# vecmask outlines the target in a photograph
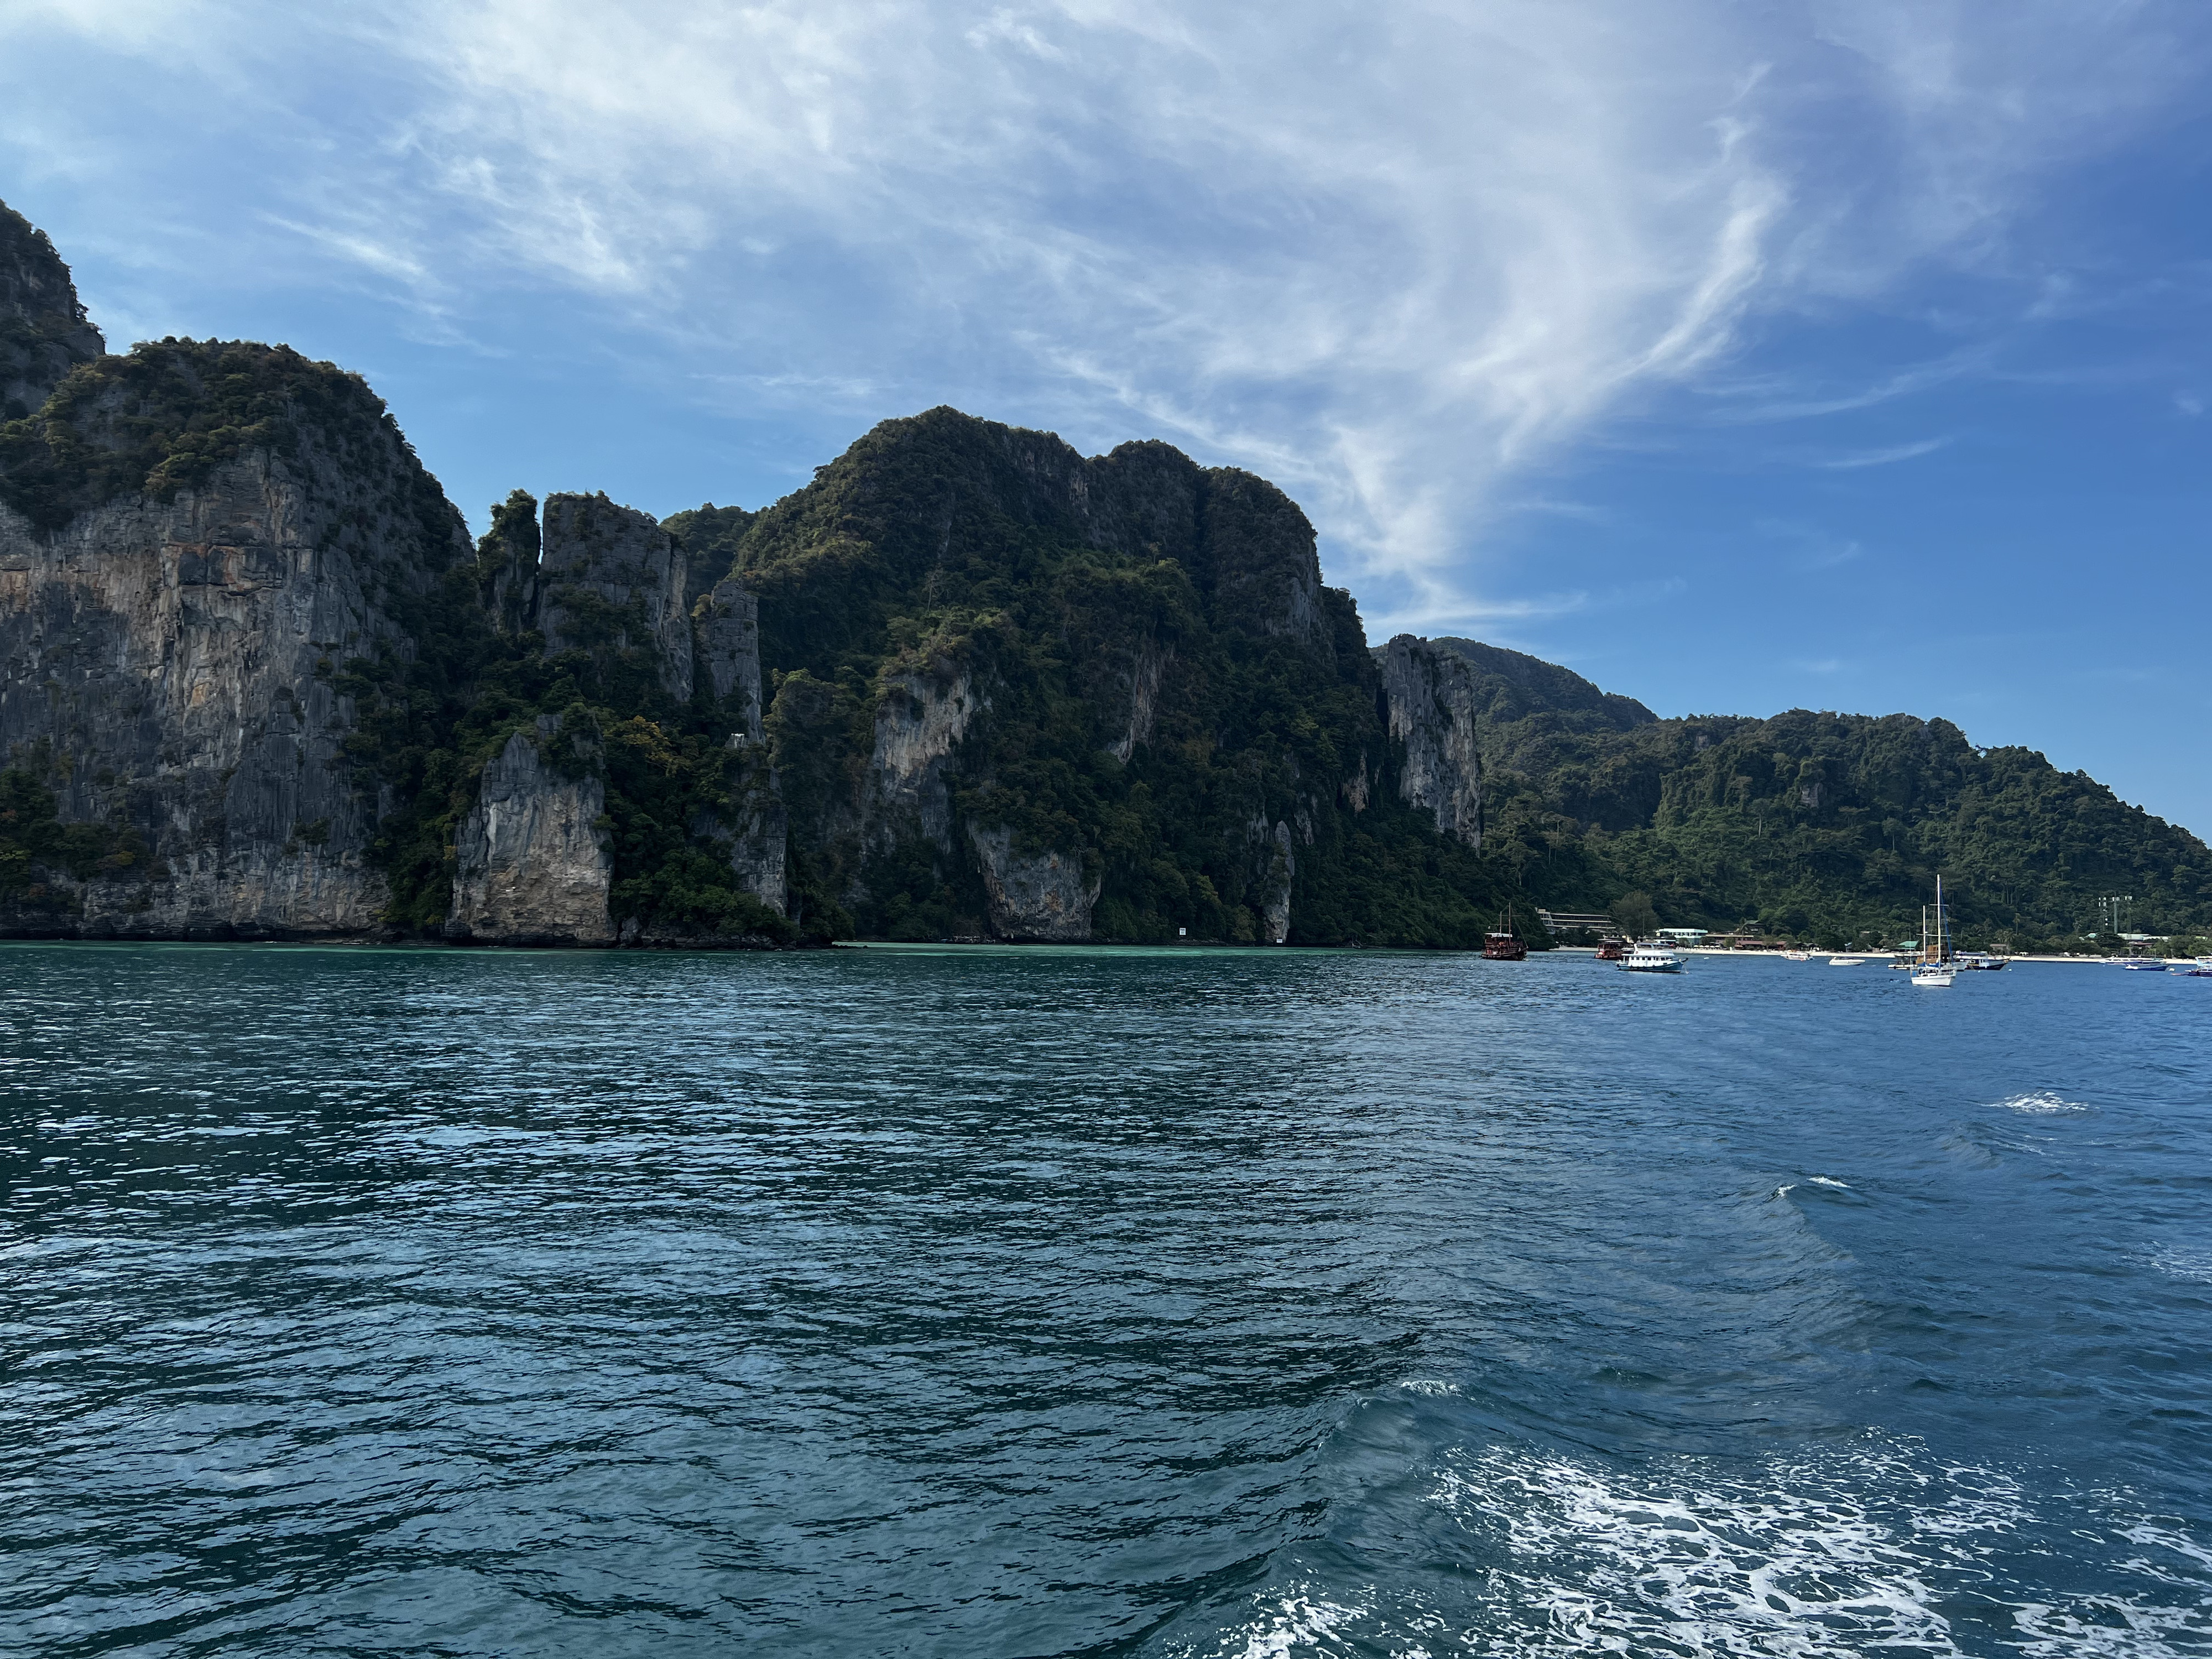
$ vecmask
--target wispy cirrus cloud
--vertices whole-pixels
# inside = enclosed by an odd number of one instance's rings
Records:
[[[872,416],[949,401],[1098,444],[1154,432],[1272,475],[1301,496],[1384,626],[1512,614],[1485,538],[1562,456],[1672,387],[1701,386],[1728,422],[1803,421],[1904,398],[1988,368],[1985,343],[1847,389],[1729,383],[1731,355],[1764,319],[1870,302],[1919,264],[2013,273],[2005,233],[2046,168],[2133,132],[2203,69],[2186,6],[2160,0],[1996,10],[1942,0],[1810,0],[1758,10],[1712,0],[1632,8],[1540,0],[1176,7],[1146,0],[977,4],[781,0],[720,9],[671,0],[398,0],[374,10],[312,12],[251,0],[25,0],[0,29],[163,62],[181,87],[221,84],[235,143],[255,145],[276,254],[347,268],[453,331],[522,289],[580,295],[647,344],[674,398],[770,407],[827,399]],[[1818,464],[1845,471],[1933,453],[1941,439],[1863,449]]]
[[[1948,447],[1954,440],[1948,435],[1818,459],[1814,465],[1829,471],[1850,471],[1887,465],[1923,457]]]

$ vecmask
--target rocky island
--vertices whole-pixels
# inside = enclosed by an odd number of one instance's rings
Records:
[[[660,520],[595,493],[509,495],[477,539],[361,377],[276,345],[167,339],[110,355],[45,235],[0,209],[0,934],[115,939],[428,939],[493,945],[787,946],[846,938],[1471,946],[1505,905],[1599,908],[1632,890],[1692,920],[1736,911],[1840,930],[1911,904],[1923,868],[1972,847],[2010,873],[1994,904],[2028,929],[2061,927],[2112,869],[2159,895],[2179,922],[2212,920],[2212,866],[2201,842],[2023,751],[1973,751],[1944,723],[1818,715],[1669,723],[1557,667],[1470,641],[1367,640],[1352,596],[1322,583],[1312,526],[1273,484],[1147,441],[1087,459],[1058,439],[940,409],[878,426],[793,495],[758,513],[710,505]],[[2101,823],[2094,859],[2053,830]]]

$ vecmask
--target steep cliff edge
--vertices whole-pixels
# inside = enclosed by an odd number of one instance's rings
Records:
[[[1382,685],[1348,594],[1322,585],[1311,526],[1283,493],[1249,473],[1202,467],[1164,443],[1134,443],[1088,459],[1057,439],[941,410],[881,425],[798,492],[754,517],[733,545],[731,568],[758,598],[769,745],[789,814],[793,908],[844,911],[864,935],[1474,944],[1502,890],[1467,840],[1438,835],[1434,807],[1410,805],[1400,787]]]
[[[1431,812],[1438,831],[1479,848],[1482,835],[1482,792],[1474,678],[1463,656],[1413,636],[1401,635],[1391,640],[1378,655],[1392,738],[1406,745],[1399,788],[1405,801]]]
[[[84,313],[69,270],[44,234],[3,204],[0,204],[0,422],[32,416],[71,368],[105,355],[105,341]]]
[[[479,546],[362,380],[278,346],[168,340],[107,356],[45,238],[0,208],[0,360],[17,416],[0,425],[0,932],[169,938],[388,937],[406,933],[507,942],[787,943],[800,934],[784,917],[785,822],[763,740],[757,605],[734,580],[695,595],[695,564],[652,518],[593,495],[507,501]]]
[[[171,937],[364,934],[379,926],[387,888],[372,855],[382,791],[354,753],[356,707],[337,664],[366,652],[412,653],[412,614],[469,550],[462,525],[361,380],[280,348],[169,341],[76,366],[33,419],[0,428],[0,751],[52,791],[59,818],[106,826],[146,849],[131,866],[88,873],[30,869],[0,901],[0,928]]]
[[[46,239],[0,211],[0,933],[168,938],[442,937],[471,941],[758,945],[866,936],[1473,945],[1510,896],[1591,909],[1640,890],[1663,919],[1849,938],[1909,921],[1942,867],[1961,925],[2039,939],[2089,925],[2097,893],[2135,892],[2139,923],[2186,929],[2212,921],[2212,858],[2201,842],[2025,750],[1978,750],[1945,721],[1808,714],[1666,720],[1557,665],[1469,640],[1401,637],[1370,652],[1350,595],[1323,585],[1311,526],[1272,484],[1146,441],[1086,459],[1057,439],[940,410],[884,424],[766,511],[707,506],[661,522],[599,495],[510,495],[477,544],[361,380],[281,347],[169,339],[108,356]]]
[[[431,935],[494,941],[775,942],[849,932],[1014,937],[1472,943],[1498,886],[1417,781],[1409,793],[1382,682],[1348,596],[1322,585],[1311,526],[1272,484],[1144,442],[1087,459],[1056,439],[941,410],[878,427],[796,495],[759,514],[708,506],[660,524],[601,495],[510,495],[477,544],[359,379],[277,347],[170,340],[106,356],[52,247],[17,220],[0,224],[0,301],[17,417],[0,426],[0,927],[173,936]]]
[[[444,932],[449,939],[488,944],[605,945],[616,939],[608,902],[613,872],[607,832],[598,826],[606,805],[605,780],[592,769],[601,757],[595,735],[564,745],[562,719],[546,715],[527,731],[516,730],[483,770],[475,800],[459,830],[451,913]]]
[[[537,943],[763,944],[795,942],[801,933],[785,919],[785,819],[763,737],[757,602],[738,582],[725,580],[685,611],[689,568],[678,544],[651,517],[597,495],[554,495],[544,506],[519,490],[495,508],[469,573],[468,592],[446,609],[429,648],[413,664],[391,664],[376,706],[400,722],[401,737],[377,747],[378,763],[404,784],[385,830],[395,883],[393,921],[459,940]]]
[[[552,495],[545,501],[537,582],[538,622],[550,656],[573,650],[599,657],[602,676],[608,656],[634,654],[651,662],[671,699],[680,704],[690,699],[694,667],[691,619],[685,596],[687,568],[672,539],[651,516],[599,495]]]

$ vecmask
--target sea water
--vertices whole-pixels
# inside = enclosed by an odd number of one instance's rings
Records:
[[[787,957],[15,945],[0,948],[0,1652],[70,1655],[2159,1655],[2212,1652],[2212,982],[2027,963],[1929,991],[1884,970],[1703,957],[1670,979],[1560,954],[1519,963],[1389,953],[861,949]]]

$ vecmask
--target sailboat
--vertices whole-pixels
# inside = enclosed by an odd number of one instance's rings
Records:
[[[1936,875],[1936,900],[1931,915],[1929,907],[1923,907],[1919,963],[1911,974],[1911,984],[1938,988],[1951,988],[1958,970],[1951,957],[1941,874]]]

